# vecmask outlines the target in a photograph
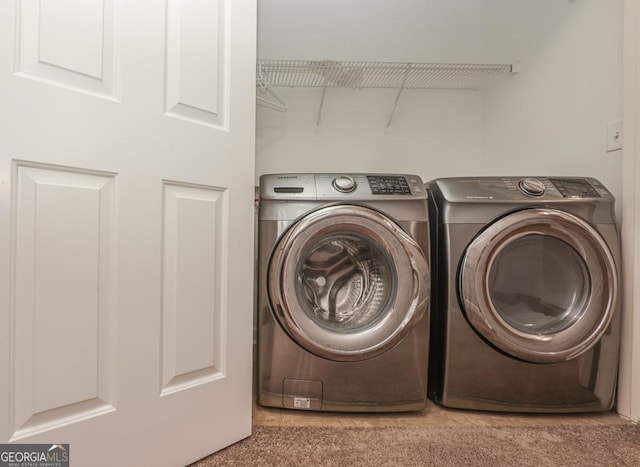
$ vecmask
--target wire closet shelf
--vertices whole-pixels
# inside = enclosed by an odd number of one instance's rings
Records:
[[[257,61],[258,79],[264,79],[272,86],[299,87],[326,87],[375,88],[437,89],[460,89],[477,90],[503,75],[513,72],[513,65],[495,64],[418,63],[339,61],[324,60],[319,61],[266,59]]]
[[[319,61],[297,60],[263,59],[257,61],[257,85],[263,94],[269,93],[273,99],[258,96],[258,101],[271,108],[283,112],[287,110],[287,104],[274,87],[318,87],[323,88],[316,124],[320,124],[321,115],[327,88],[350,88],[354,89],[373,88],[392,88],[398,91],[387,125],[389,128],[400,97],[404,89],[431,89],[478,90],[495,80],[506,74],[519,72],[518,65],[506,64],[417,63],[344,61],[323,60]]]

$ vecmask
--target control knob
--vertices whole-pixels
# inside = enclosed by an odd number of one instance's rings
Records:
[[[352,192],[356,189],[357,185],[355,181],[352,177],[344,175],[340,175],[333,180],[332,184],[333,188],[342,193],[348,193]]]
[[[544,183],[540,180],[536,178],[525,178],[518,180],[517,185],[519,190],[526,195],[537,197],[544,195],[545,191],[545,187]]]

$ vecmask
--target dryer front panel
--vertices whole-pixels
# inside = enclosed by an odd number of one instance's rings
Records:
[[[334,205],[317,210],[303,217],[288,229],[275,247],[268,269],[268,288],[272,308],[285,331],[300,345],[316,355],[336,361],[364,360],[381,354],[397,344],[422,317],[428,305],[429,289],[429,277],[428,264],[422,251],[415,241],[392,220],[375,210],[360,206],[348,205]]]
[[[499,219],[485,228],[469,245],[461,264],[459,275],[459,293],[466,317],[479,334],[505,353],[526,361],[541,363],[561,362],[578,356],[593,346],[602,336],[611,321],[617,298],[617,273],[615,263],[607,245],[598,232],[580,218],[561,210],[537,208],[515,212]]]

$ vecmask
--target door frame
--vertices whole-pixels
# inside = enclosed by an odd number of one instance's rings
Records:
[[[634,287],[640,272],[640,188],[640,119],[640,8],[637,0],[624,0],[623,29],[623,102],[624,141],[622,184],[622,213],[621,226],[622,248],[622,276],[623,280],[622,297],[622,316],[621,355],[617,409],[620,414],[633,420],[640,420],[640,289]]]

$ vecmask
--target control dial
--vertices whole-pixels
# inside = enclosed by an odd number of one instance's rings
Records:
[[[340,175],[333,180],[332,184],[333,188],[342,193],[348,193],[352,192],[356,189],[357,185],[355,181],[352,177],[344,175]]]
[[[525,178],[518,180],[517,185],[519,190],[526,195],[537,197],[544,195],[545,191],[545,187],[544,183],[540,180],[536,178]]]

